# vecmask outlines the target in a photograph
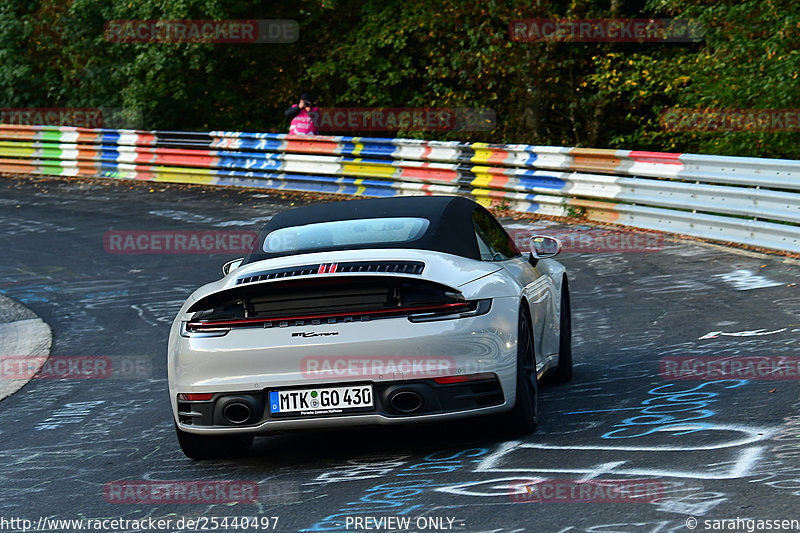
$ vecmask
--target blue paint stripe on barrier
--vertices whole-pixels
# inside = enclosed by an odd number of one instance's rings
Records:
[[[538,158],[537,154],[532,152],[528,152],[527,157],[524,163],[524,165],[528,166],[532,166],[537,159]]]
[[[364,158],[360,156],[355,157],[349,156],[342,156],[341,159],[342,162],[350,162],[370,164],[375,164],[379,165],[392,166],[391,161],[383,159]]]
[[[103,146],[98,152],[101,160],[106,160],[115,161],[119,158],[120,154],[119,150],[113,149],[109,147]]]
[[[117,130],[101,129],[102,136],[101,138],[103,143],[113,144],[118,142],[120,138],[120,134]]]
[[[561,190],[565,188],[567,184],[567,182],[559,178],[548,176],[521,176],[519,179],[518,184],[526,189],[543,188],[557,190]]]

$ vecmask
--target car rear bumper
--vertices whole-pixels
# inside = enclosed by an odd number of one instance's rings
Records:
[[[209,400],[201,401],[178,401],[178,424],[183,431],[205,434],[244,433],[260,434],[289,429],[306,429],[345,426],[372,425],[388,425],[476,416],[509,409],[497,376],[489,374],[478,380],[456,383],[439,384],[432,380],[419,380],[373,384],[374,406],[357,412],[333,415],[308,413],[274,414],[270,412],[268,398],[269,390],[253,391],[246,393],[219,393]],[[224,416],[224,407],[230,403],[244,401],[253,407],[253,416],[243,423],[233,423]],[[417,396],[420,405],[409,412],[396,408],[393,400],[402,395]]]
[[[169,384],[173,413],[182,430],[195,433],[263,433],[284,429],[381,424],[398,424],[415,421],[457,418],[507,410],[515,402],[518,299],[497,297],[486,315],[457,319],[417,323],[402,317],[371,322],[286,328],[234,330],[221,337],[182,337],[179,322],[173,326],[168,357]],[[366,382],[374,387],[375,409],[371,412],[290,418],[272,417],[265,405],[268,392],[281,389],[347,385]],[[199,413],[197,404],[189,411],[178,406],[179,393],[214,393],[213,403],[226,396],[251,397],[260,416],[242,425],[227,425],[215,411],[216,407],[202,406],[202,416],[192,416],[199,421],[188,425],[188,417],[179,415],[180,411]],[[423,398],[424,408],[409,414],[394,413],[388,404],[389,396],[398,387],[415,391]],[[433,377],[488,374],[495,376],[494,390],[470,390],[475,384],[436,384]],[[304,332],[333,333],[338,334],[318,337],[292,336]]]

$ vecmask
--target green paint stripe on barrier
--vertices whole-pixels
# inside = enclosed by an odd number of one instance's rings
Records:
[[[42,141],[47,142],[60,142],[62,138],[62,132],[57,130],[53,131],[54,130],[42,130],[37,137]]]

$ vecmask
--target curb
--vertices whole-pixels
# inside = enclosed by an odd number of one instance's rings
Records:
[[[0,357],[29,358],[36,358],[33,368],[40,369],[50,352],[52,344],[52,332],[50,328],[45,322],[29,309],[9,298],[0,295]],[[20,390],[31,378],[11,379],[0,379],[0,400],[1,400]],[[0,377],[6,372],[0,369]]]

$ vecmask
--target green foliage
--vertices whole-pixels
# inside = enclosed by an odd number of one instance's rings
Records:
[[[0,104],[4,107],[96,107],[124,109],[130,118],[140,116],[143,129],[287,131],[282,112],[304,89],[318,95],[318,104],[327,107],[449,107],[494,109],[498,121],[493,131],[401,131],[399,136],[477,141],[619,148],[799,158],[798,131],[692,132],[666,131],[659,119],[669,109],[800,109],[800,14],[789,0],[726,0],[708,4],[693,0],[649,0],[645,5],[631,0],[575,0],[571,2],[516,0],[299,0],[293,3],[253,0],[18,0],[0,3]],[[294,19],[300,24],[300,39],[294,44],[118,43],[106,41],[103,25],[113,19]],[[704,38],[698,43],[597,43],[513,42],[509,37],[509,22],[529,18],[651,18],[693,19],[704,27]]]

